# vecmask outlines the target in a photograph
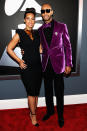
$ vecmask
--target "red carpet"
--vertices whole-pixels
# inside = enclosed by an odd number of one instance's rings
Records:
[[[37,127],[32,126],[29,116],[29,110],[27,109],[21,109],[5,110],[0,110],[0,131],[87,131],[87,104],[83,104],[79,105],[69,105],[64,107],[64,115],[65,123],[63,128],[61,129],[58,124],[57,121],[57,114],[53,115],[50,119],[45,122],[40,121],[45,114],[46,110],[46,108],[38,108],[37,115],[38,113],[38,122],[41,124],[39,125],[41,126]]]

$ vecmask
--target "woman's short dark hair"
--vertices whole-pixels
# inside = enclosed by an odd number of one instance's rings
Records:
[[[36,13],[36,12],[35,8],[26,8],[24,15],[24,20],[25,18],[27,13],[33,13],[35,17]]]

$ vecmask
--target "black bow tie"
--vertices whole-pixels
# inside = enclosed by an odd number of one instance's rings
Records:
[[[46,28],[51,27],[51,23],[47,23],[49,24],[45,24],[44,23],[43,28]]]

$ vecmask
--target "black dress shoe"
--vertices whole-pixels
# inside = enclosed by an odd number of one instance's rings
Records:
[[[61,129],[64,125],[64,119],[59,119],[58,122]]]
[[[54,113],[55,112],[48,114],[48,113],[43,117],[42,121],[45,121],[49,119]]]
[[[33,126],[38,127],[39,127],[39,124],[38,123],[34,124],[32,123]],[[36,114],[32,114],[30,111],[30,116],[31,122],[32,120],[31,116],[32,117],[33,115],[37,115]]]
[[[33,126],[39,127],[39,124],[37,123]]]

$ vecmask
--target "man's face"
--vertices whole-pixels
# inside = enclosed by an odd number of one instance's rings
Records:
[[[41,11],[41,15],[44,21],[48,21],[52,18],[53,12],[53,11],[49,4],[46,4],[42,6]]]

